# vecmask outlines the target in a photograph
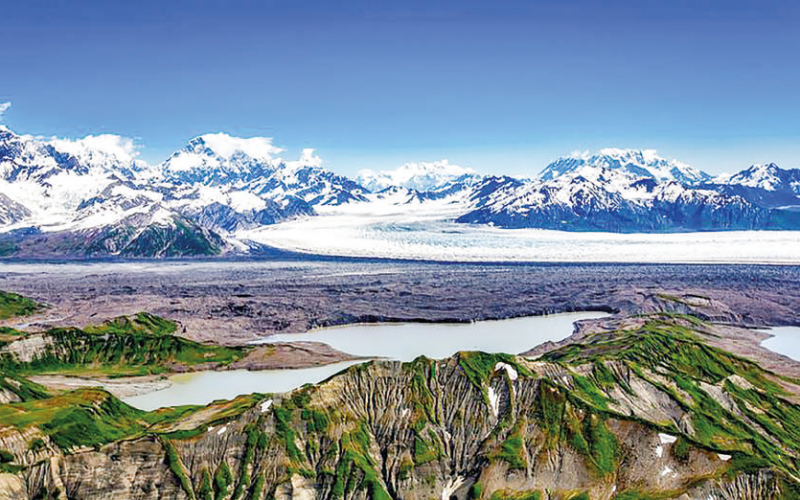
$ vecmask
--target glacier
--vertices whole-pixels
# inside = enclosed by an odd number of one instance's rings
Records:
[[[597,232],[574,232],[538,229],[510,229],[481,225],[467,225],[423,215],[418,218],[410,213],[397,216],[374,215],[324,215],[299,219],[235,234],[240,238],[283,250],[317,255],[453,262],[527,262],[560,263],[570,262],[649,263],[800,264],[800,231],[746,231],[671,233],[667,234],[649,233],[630,234]]]

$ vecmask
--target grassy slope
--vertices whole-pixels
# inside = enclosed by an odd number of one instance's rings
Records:
[[[529,464],[528,451],[539,448],[530,442],[543,440],[545,451],[567,446],[582,456],[589,471],[597,481],[612,481],[623,459],[620,445],[607,422],[612,419],[630,421],[680,437],[673,453],[687,453],[690,448],[733,455],[724,472],[732,477],[740,472],[767,469],[780,473],[782,489],[789,497],[800,492],[791,477],[796,476],[800,449],[800,408],[784,399],[782,390],[773,382],[775,376],[751,362],[705,344],[700,337],[705,324],[694,318],[654,315],[639,329],[592,336],[579,346],[568,346],[548,354],[541,361],[562,365],[571,375],[569,385],[560,376],[550,380],[535,372],[535,364],[513,355],[472,352],[458,353],[456,361],[469,381],[488,399],[488,384],[497,374],[495,367],[501,362],[513,366],[521,378],[538,382],[538,391],[533,405],[504,415],[484,444],[484,458],[490,462],[505,462],[510,469],[525,470]],[[345,497],[354,490],[367,490],[369,498],[389,498],[382,468],[370,452],[372,422],[352,415],[347,409],[326,406],[314,397],[318,387],[309,385],[273,407],[274,432],[264,432],[265,424],[258,422],[247,439],[279,452],[288,462],[286,473],[316,478],[320,487],[334,498]],[[403,366],[408,378],[408,391],[413,394],[408,453],[400,459],[399,476],[408,477],[445,458],[444,444],[434,430],[441,426],[432,387],[436,387],[438,368],[449,360],[435,361],[421,357]],[[631,390],[606,364],[610,362],[622,363],[646,379],[648,371],[663,374],[684,392],[663,388],[691,416],[694,432],[688,435],[670,423],[648,421],[630,414],[614,413],[611,393],[615,390]],[[717,385],[748,413],[749,420],[724,409],[704,388],[704,384]],[[539,498],[541,491],[478,491],[475,498]],[[618,492],[618,499],[654,499],[682,492],[639,491],[632,489]],[[752,385],[752,389],[742,389],[730,380],[736,376]],[[351,373],[369,372],[369,364],[348,368]],[[748,409],[746,402],[764,409],[762,414]],[[588,498],[585,492],[575,492],[575,498]],[[537,431],[530,435],[530,422],[535,422]]]
[[[29,315],[42,309],[44,306],[30,299],[14,293],[0,291],[0,320],[15,317]]]
[[[192,416],[196,412],[209,408],[213,409],[205,420],[197,422],[197,427],[203,427],[209,423],[234,418],[254,405],[263,395],[243,396],[231,401],[213,403],[207,407],[201,406],[185,406],[161,409],[150,412],[139,410],[124,403],[104,390],[95,388],[86,388],[52,396],[48,395],[22,402],[0,405],[0,422],[22,431],[31,428],[39,429],[56,445],[66,452],[77,447],[95,447],[115,441],[137,437],[149,433],[170,435],[169,431],[175,423]]]
[[[176,323],[145,313],[141,313],[131,317],[117,318],[101,325],[87,327],[83,329],[71,328],[60,328],[49,330],[45,335],[53,342],[31,361],[23,362],[8,353],[0,353],[0,371],[25,375],[40,374],[58,374],[116,376],[127,376],[166,373],[175,365],[191,367],[206,363],[221,365],[226,365],[236,361],[245,355],[246,349],[200,344],[175,335]],[[0,332],[0,340],[27,335],[20,332]]]
[[[658,430],[681,436],[681,447],[689,446],[734,456],[729,471],[732,475],[740,471],[768,468],[776,469],[796,478],[800,476],[800,407],[791,403],[783,389],[774,381],[779,377],[761,368],[755,363],[704,343],[701,339],[705,324],[695,318],[676,315],[653,315],[642,328],[591,336],[579,344],[570,345],[544,355],[541,359],[572,368],[591,365],[591,376],[576,380],[576,390],[564,396],[576,399],[599,414],[608,415],[609,389],[615,385],[624,388],[626,384],[608,369],[608,362],[621,363],[633,372],[670,395],[691,417],[693,434],[685,434],[669,423],[641,422]],[[728,411],[709,392],[709,385],[718,388],[736,404],[738,411]],[[675,384],[670,386],[663,385],[653,374],[659,374]],[[787,488],[797,488],[796,481],[787,481]]]

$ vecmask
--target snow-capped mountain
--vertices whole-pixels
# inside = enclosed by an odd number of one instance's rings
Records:
[[[26,257],[113,255],[158,257],[214,254],[230,251],[246,251],[255,245],[246,240],[253,230],[297,218],[340,214],[365,220],[398,216],[404,222],[435,219],[513,227],[630,232],[753,229],[800,229],[800,170],[783,170],[774,165],[756,165],[735,175],[714,178],[677,160],[664,160],[651,151],[605,149],[595,154],[578,154],[557,159],[537,179],[478,175],[474,171],[446,162],[408,163],[392,171],[362,171],[356,181],[327,170],[311,148],[304,150],[298,159],[286,160],[269,138],[238,138],[220,133],[199,136],[156,166],[139,161],[134,142],[110,134],[73,140],[18,135],[0,125],[0,254]]]
[[[13,249],[20,255],[82,255],[105,254],[153,256],[204,254],[219,252],[223,245],[219,237],[162,205],[165,190],[145,185],[153,175],[152,167],[137,159],[132,141],[110,135],[90,136],[80,140],[46,139],[18,135],[0,126],[0,221],[4,247]]]
[[[131,143],[119,140],[114,136],[90,136],[77,141],[58,139],[41,139],[29,136],[18,136],[5,127],[0,126],[0,192],[13,202],[24,207],[41,224],[60,224],[71,220],[75,212],[83,201],[99,194],[111,183],[130,177],[147,168],[146,164],[135,160]]]
[[[457,218],[458,222],[491,224],[504,227],[529,227],[553,229],[628,232],[651,231],[752,229],[766,226],[769,221],[769,211],[750,203],[740,196],[724,194],[671,180],[659,181],[653,178],[650,172],[637,174],[626,168],[613,168],[595,164],[584,164],[551,178],[525,183],[504,182],[499,185],[495,179],[487,179],[480,188],[485,195],[475,202],[475,209]],[[496,183],[491,189],[486,189],[490,181]]]
[[[763,165],[757,164],[733,175],[727,174],[721,175],[703,184],[704,188],[713,190],[723,194],[740,196],[755,205],[775,210],[775,217],[781,221],[777,224],[781,227],[787,227],[793,223],[792,221],[800,211],[800,169],[782,169],[773,163]]]
[[[553,229],[634,232],[754,229],[799,227],[796,218],[781,210],[781,206],[791,203],[766,203],[764,189],[742,190],[728,184],[714,184],[706,173],[675,160],[665,160],[652,151],[605,149],[593,155],[586,153],[563,157],[550,164],[538,178],[528,182],[499,182],[495,179],[487,179],[479,188],[482,194],[473,198],[472,209],[456,220],[467,223],[487,223],[504,227],[528,227]],[[741,172],[735,179],[747,178],[746,172]]]
[[[0,178],[10,182],[21,180],[33,180],[43,184],[49,178],[66,173],[85,175],[94,170],[109,175],[120,177],[132,177],[138,172],[147,168],[147,164],[136,159],[134,146],[132,141],[111,135],[88,136],[78,140],[52,138],[46,139],[17,134],[0,124]]]
[[[191,140],[186,147],[170,156],[160,167],[164,180],[196,189],[203,187],[222,187],[224,192],[237,191],[249,193],[258,198],[282,202],[296,198],[312,206],[338,204],[353,201],[363,201],[366,190],[352,180],[329,171],[321,167],[322,160],[310,149],[305,149],[298,160],[287,161],[277,156],[283,150],[272,145],[270,139],[260,137],[245,139],[237,138],[221,133],[204,135]]]
[[[796,195],[800,195],[800,169],[783,169],[772,163],[766,164],[757,164],[753,165],[747,169],[732,175],[722,175],[713,179],[713,182],[719,184],[735,185],[753,188],[757,188],[773,192],[788,192]]]
[[[271,174],[282,161],[275,156],[283,151],[272,145],[271,140],[259,137],[246,139],[237,138],[221,133],[203,135],[193,139],[182,149],[174,153],[162,163],[160,169],[165,179],[172,182],[188,184],[217,185],[224,185],[228,187],[241,187],[252,179]]]
[[[0,135],[0,232],[8,234],[38,234],[40,239],[64,241],[66,233],[91,234],[66,246],[77,251],[127,254],[132,242],[139,241],[138,235],[156,232],[169,248],[157,249],[145,255],[172,255],[173,251],[193,252],[192,248],[219,249],[219,236],[210,232],[227,233],[282,221],[293,217],[314,215],[314,206],[366,201],[366,190],[355,182],[321,167],[321,161],[309,148],[296,160],[285,160],[278,156],[282,151],[265,138],[242,139],[222,134],[209,134],[195,138],[161,164],[152,166],[137,160],[133,142],[114,136],[91,136],[76,141],[19,136],[2,126]],[[165,229],[171,229],[181,238],[192,232],[202,242],[195,246],[165,236]],[[104,234],[110,241],[97,241]]]
[[[562,175],[589,167],[602,168],[624,172],[633,176],[653,179],[660,182],[667,181],[673,181],[685,184],[695,184],[710,179],[711,176],[685,163],[675,160],[667,160],[659,156],[655,150],[641,150],[608,148],[599,150],[596,154],[585,153],[575,153],[558,159],[546,167],[538,177],[543,181],[548,181]]]
[[[407,163],[394,170],[376,172],[371,170],[361,170],[356,178],[357,182],[372,192],[379,192],[391,187],[399,187],[422,192],[437,191],[456,183],[472,183],[481,178],[471,169],[452,164],[447,159],[430,162]]]

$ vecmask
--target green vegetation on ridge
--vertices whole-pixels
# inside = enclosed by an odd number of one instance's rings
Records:
[[[87,388],[52,397],[24,402],[0,405],[0,421],[7,425],[11,425],[21,430],[30,427],[37,427],[55,444],[65,450],[76,447],[101,445],[106,443],[140,434],[156,422],[161,414],[144,412],[127,405],[103,390]]]
[[[641,328],[592,335],[578,344],[572,344],[546,354],[540,359],[570,367],[592,364],[594,368],[592,378],[575,377],[577,391],[572,394],[599,414],[609,414],[606,406],[597,400],[597,395],[611,402],[606,390],[616,383],[622,390],[629,391],[610,370],[596,368],[609,362],[621,363],[636,375],[670,396],[691,418],[691,433],[687,434],[669,424],[640,421],[659,430],[681,436],[673,447],[676,458],[686,460],[691,446],[732,455],[731,471],[774,467],[795,476],[800,472],[800,407],[790,402],[784,390],[776,382],[777,377],[751,361],[711,346],[702,340],[704,325],[702,321],[671,314],[657,314],[649,317]],[[719,393],[737,403],[734,411],[721,404]],[[587,395],[582,385],[593,385],[593,395]]]
[[[145,313],[140,313],[132,317],[120,317],[99,325],[89,326],[83,329],[73,328],[54,328],[42,334],[25,334],[43,336],[43,347],[32,359],[23,361],[9,352],[0,351],[0,371],[17,373],[23,375],[53,373],[64,373],[88,375],[95,374],[112,377],[154,374],[169,372],[174,365],[191,367],[203,364],[227,365],[240,359],[246,354],[246,349],[202,344],[174,335],[177,325],[173,322]]]
[[[0,291],[0,320],[14,317],[30,315],[44,308],[44,306],[30,299],[14,293],[8,292]]]

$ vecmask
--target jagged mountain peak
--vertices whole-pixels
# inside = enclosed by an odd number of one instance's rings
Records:
[[[182,149],[172,155],[160,165],[165,180],[188,184],[225,185],[242,186],[249,182],[258,181],[277,175],[280,177],[291,176],[304,169],[320,169],[322,162],[311,147],[304,149],[297,160],[285,160],[278,155],[285,150],[273,145],[271,138],[260,137],[244,138],[234,137],[224,133],[215,133],[202,135],[194,138]]]
[[[213,133],[195,137],[182,149],[174,153],[160,165],[165,178],[171,181],[186,183],[221,184],[245,181],[249,178],[260,173],[265,168],[273,169],[281,160],[275,156],[284,150],[272,145],[272,139],[263,137],[243,138],[234,137],[224,133]]]
[[[376,171],[367,169],[359,171],[356,181],[371,191],[378,192],[390,187],[402,187],[422,192],[433,191],[441,188],[448,184],[461,179],[478,177],[472,168],[463,167],[451,163],[446,159],[429,162],[412,162],[406,163],[394,170]]]
[[[190,140],[188,144],[182,151],[187,152],[200,153],[217,156],[223,158],[230,158],[240,155],[264,161],[269,161],[285,150],[273,145],[271,138],[263,137],[240,138],[219,132],[201,135]]]
[[[714,182],[718,184],[738,185],[751,188],[758,188],[770,191],[792,191],[796,193],[800,193],[800,170],[796,169],[783,169],[774,163],[767,163],[765,164],[755,164],[746,169],[734,174],[724,174],[715,178]]]
[[[238,138],[222,132],[197,136],[159,165],[150,166],[138,160],[135,141],[111,134],[91,135],[75,140],[19,135],[0,125],[0,233],[26,228],[57,236],[76,230],[128,231],[133,220],[135,227],[152,227],[154,237],[163,234],[162,228],[175,229],[173,214],[198,226],[181,225],[180,231],[219,231],[234,240],[237,232],[300,217],[354,210],[362,214],[392,206],[392,213],[401,213],[400,205],[429,203],[430,212],[461,222],[493,224],[498,226],[580,230],[629,231],[719,230],[772,228],[791,229],[800,226],[800,217],[795,216],[800,190],[800,170],[782,170],[776,164],[755,165],[733,176],[711,180],[708,175],[684,163],[660,157],[655,150],[605,148],[593,153],[575,153],[556,160],[536,179],[477,175],[473,170],[444,160],[406,163],[391,171],[361,171],[357,181],[324,168],[322,160],[309,147],[293,160],[282,159],[283,150],[266,137]],[[349,209],[331,207],[354,203]],[[149,214],[153,206],[164,209]]]
[[[576,152],[558,159],[546,167],[539,176],[540,180],[547,181],[568,173],[584,168],[605,168],[613,170],[623,171],[638,178],[650,178],[660,181],[675,181],[687,184],[693,184],[712,178],[708,174],[677,160],[667,160],[659,156],[656,150],[650,149],[634,149],[604,148],[593,154],[588,152]]]
[[[0,140],[6,139],[6,135],[7,136],[15,135],[9,128],[2,124],[0,124]]]

